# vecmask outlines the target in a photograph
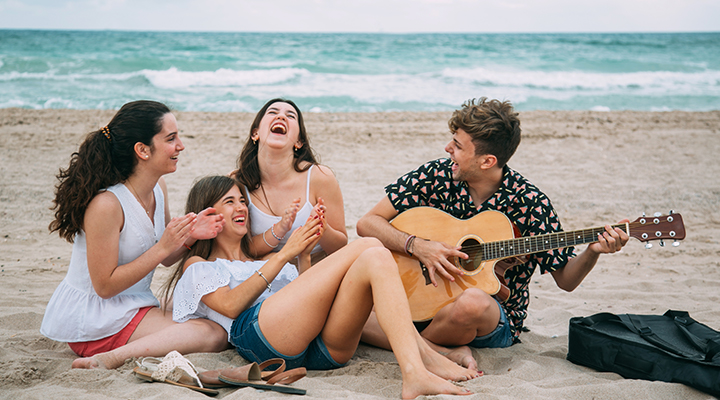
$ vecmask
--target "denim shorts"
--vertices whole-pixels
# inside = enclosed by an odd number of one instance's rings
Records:
[[[477,348],[503,348],[510,347],[513,343],[513,338],[506,314],[502,306],[497,302],[500,312],[500,319],[496,328],[490,333],[486,335],[477,337],[467,345]]]
[[[346,365],[336,362],[330,355],[324,343],[319,335],[300,354],[293,356],[282,354],[271,346],[262,333],[259,327],[258,316],[262,302],[245,311],[233,322],[230,334],[230,341],[242,357],[250,361],[260,363],[272,358],[281,358],[285,360],[288,369],[304,367],[310,370],[326,370],[338,368]]]

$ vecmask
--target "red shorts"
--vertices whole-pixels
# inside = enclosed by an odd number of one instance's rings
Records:
[[[75,353],[81,357],[90,357],[96,354],[106,352],[125,345],[139,324],[150,309],[154,307],[148,306],[139,309],[137,313],[130,323],[119,332],[111,336],[94,341],[67,343]]]

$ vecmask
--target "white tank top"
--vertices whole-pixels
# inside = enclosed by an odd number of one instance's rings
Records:
[[[281,221],[282,217],[267,214],[256,207],[252,202],[250,198],[250,194],[247,188],[245,189],[248,205],[251,227],[250,231],[253,236],[261,234],[270,229],[272,225]],[[309,200],[310,190],[311,172],[314,165],[307,170],[306,201],[297,213],[296,217],[291,229],[279,243],[278,247],[272,250],[275,252],[279,251],[285,244],[292,233],[298,228],[304,224],[311,214],[313,207]],[[313,254],[323,250],[318,243],[312,251]]]
[[[160,305],[150,288],[154,270],[132,286],[109,299],[104,299],[97,295],[92,285],[88,269],[86,241],[85,235],[82,230],[75,237],[70,263],[67,274],[55,291],[47,305],[40,332],[50,339],[65,342],[83,342],[101,339],[115,334],[124,328],[142,307]],[[118,265],[124,265],[134,260],[153,246],[161,237],[165,229],[164,196],[159,184],[154,187],[154,193],[156,204],[153,222],[148,218],[144,209],[124,184],[118,184],[106,189],[118,198],[124,214],[124,224],[120,233],[118,257]]]

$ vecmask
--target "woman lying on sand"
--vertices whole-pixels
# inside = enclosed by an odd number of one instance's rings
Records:
[[[277,356],[285,359],[289,368],[331,369],[343,366],[355,353],[366,320],[374,305],[379,322],[389,340],[400,367],[403,379],[402,398],[414,398],[420,395],[447,394],[469,394],[467,390],[447,381],[462,381],[478,377],[479,373],[459,366],[431,349],[412,326],[408,302],[394,260],[389,252],[375,239],[362,239],[347,245],[311,267],[310,253],[323,235],[326,224],[323,213],[314,213],[291,235],[283,248],[264,262],[249,257],[250,240],[247,226],[250,221],[245,196],[232,178],[221,176],[204,178],[194,185],[189,195],[186,210],[191,213],[211,206],[225,219],[225,227],[214,239],[197,241],[184,259],[166,288],[166,295],[174,291],[173,316],[175,321],[185,323],[208,317],[225,328],[230,342],[244,358],[258,363]],[[300,260],[297,269],[287,262],[296,257]]]
[[[72,368],[119,367],[127,358],[143,356],[163,356],[173,349],[185,353],[223,351],[227,346],[225,332],[218,324],[207,320],[196,320],[181,324],[173,322],[171,316],[163,313],[149,287],[157,264],[172,265],[198,239],[207,239],[215,236],[225,222],[218,216],[209,215],[215,210],[202,210],[170,220],[167,191],[162,175],[175,172],[179,154],[184,148],[178,134],[176,119],[165,105],[150,101],[136,101],[124,105],[105,127],[88,135],[78,151],[73,154],[68,168],[60,172],[54,205],[55,219],[49,227],[74,245],[67,275],[55,291],[47,307],[40,332],[53,340],[68,342],[72,350],[82,358],[73,361]]]

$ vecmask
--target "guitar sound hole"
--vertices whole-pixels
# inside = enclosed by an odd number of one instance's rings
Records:
[[[457,262],[458,267],[466,271],[470,272],[474,271],[479,268],[483,259],[482,248],[479,241],[475,239],[469,238],[462,243],[461,247],[461,251],[469,256],[469,258],[465,260],[461,259],[458,259]]]

